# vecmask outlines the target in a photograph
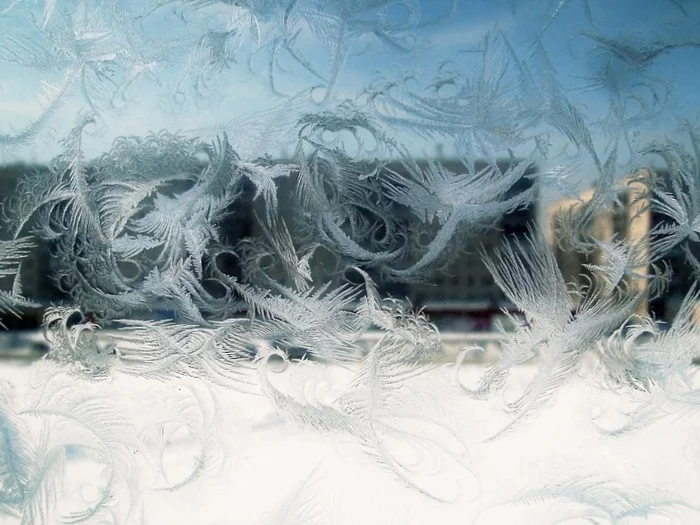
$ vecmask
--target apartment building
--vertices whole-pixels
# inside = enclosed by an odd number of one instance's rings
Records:
[[[648,201],[644,198],[646,187],[636,179],[628,178],[621,186],[613,203],[598,210],[592,220],[587,233],[589,238],[601,241],[626,240],[638,244],[648,259],[648,248],[645,237],[652,226],[652,215]],[[575,214],[584,209],[594,197],[595,189],[591,187],[576,198],[567,198],[559,200],[548,206],[543,228],[547,240],[554,253],[565,281],[575,285],[581,285],[582,281],[590,272],[586,265],[601,265],[605,263],[605,254],[599,249],[587,254],[572,249],[562,237],[557,224],[569,214]],[[638,274],[648,274],[649,264],[638,267]],[[646,281],[640,278],[636,284],[642,290],[646,285]],[[639,308],[646,310],[649,306],[645,304]]]
[[[453,238],[453,244],[448,248],[447,263],[427,276],[425,282],[387,286],[385,290],[392,294],[408,298],[415,307],[425,309],[437,323],[449,329],[484,331],[492,329],[493,320],[501,315],[501,309],[509,306],[504,295],[493,279],[482,258],[482,253],[490,254],[501,245],[503,239],[527,234],[528,225],[534,225],[537,217],[538,200],[536,196],[528,205],[513,211],[487,227],[471,233],[467,232]],[[505,197],[510,198],[530,188],[534,180],[526,177],[514,185]],[[446,169],[455,173],[463,173],[465,168],[459,159],[441,159],[441,163]],[[402,168],[400,163],[392,163],[389,168],[400,173]],[[505,171],[509,164],[505,161],[498,166],[501,171]],[[537,168],[533,165],[525,174],[530,175],[535,173]],[[418,227],[408,226],[407,231],[419,231]],[[485,167],[484,163],[476,169]],[[414,258],[421,256],[417,253]]]
[[[638,246],[640,259],[636,274],[648,274],[651,266],[648,233],[657,225],[670,220],[654,211],[645,197],[647,188],[637,177],[630,177],[621,184],[614,203],[598,211],[591,222],[588,233],[590,238],[604,241],[613,240],[627,240]],[[547,207],[543,227],[547,239],[554,252],[566,283],[580,285],[585,276],[591,274],[587,264],[600,265],[605,263],[605,254],[598,250],[585,254],[568,248],[557,227],[558,219],[572,210],[575,212],[582,209],[595,195],[592,187],[575,198],[561,199]],[[638,314],[650,313],[660,320],[672,320],[689,287],[695,280],[690,267],[686,262],[681,250],[677,247],[663,258],[671,267],[673,274],[668,290],[661,296],[640,304]],[[649,282],[644,279],[635,279],[635,285],[642,291]],[[655,176],[663,178],[668,175],[663,172],[657,172]]]

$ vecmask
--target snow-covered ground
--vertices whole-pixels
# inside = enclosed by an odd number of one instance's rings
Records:
[[[501,398],[479,402],[468,398],[455,387],[455,366],[443,365],[429,372],[415,384],[418,399],[449,419],[469,454],[462,461],[436,463],[436,470],[420,482],[436,484],[437,490],[457,495],[448,503],[428,499],[378,463],[350,434],[301,430],[279,417],[265,396],[211,387],[198,380],[151,381],[120,375],[108,382],[83,385],[85,395],[99,395],[143,431],[154,421],[164,421],[169,411],[191,422],[191,432],[175,433],[163,456],[163,471],[157,476],[148,461],[137,460],[132,482],[141,511],[132,512],[129,522],[138,522],[137,516],[155,524],[254,524],[267,517],[270,523],[379,524],[439,524],[652,523],[700,523],[700,512],[679,504],[661,508],[662,514],[623,511],[632,499],[650,503],[680,499],[689,504],[700,504],[700,447],[698,418],[665,417],[627,436],[604,437],[593,423],[615,426],[634,405],[632,396],[603,392],[593,381],[575,380],[561,390],[555,402],[505,436],[493,441],[484,441],[510,421]],[[316,363],[294,364],[275,380],[280,389],[319,407],[331,401],[350,377],[347,371]],[[67,493],[78,490],[87,501],[97,493],[99,470],[88,456],[70,453],[66,469]],[[1,361],[0,378],[12,381],[20,400],[31,402],[33,377],[30,361]],[[175,490],[162,490],[167,483],[174,484],[190,475],[204,449],[209,456],[204,471],[195,480]],[[515,497],[545,486],[555,497],[508,504]],[[512,387],[523,386],[535,371],[533,366],[517,368]],[[470,363],[460,371],[464,381],[476,378],[484,366]],[[588,505],[567,497],[577,491],[589,495]],[[617,505],[619,521],[613,521],[602,509]],[[399,450],[394,453],[410,460],[412,454]],[[114,499],[125,498],[129,496],[125,490]],[[597,521],[583,520],[592,515]]]

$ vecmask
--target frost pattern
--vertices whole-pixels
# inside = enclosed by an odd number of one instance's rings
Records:
[[[561,473],[553,464],[524,469],[513,485],[497,478],[484,461],[510,448],[532,458],[524,439],[579,388],[603,405],[576,430],[605,452],[665,424],[698,421],[700,399],[694,362],[700,358],[700,130],[692,64],[700,48],[700,8],[682,0],[627,6],[581,1],[493,2],[498,17],[481,24],[483,6],[455,0],[200,0],[6,1],[0,8],[0,159],[27,161],[2,204],[0,323],[5,328],[40,308],[48,351],[30,370],[26,383],[0,380],[0,522],[5,523],[145,523],[165,520],[152,508],[196,500],[198,493],[231,488],[241,523],[357,523],[350,487],[338,484],[339,463],[378,487],[386,505],[406,500],[406,514],[420,507],[478,523],[619,523],[666,518],[692,524],[700,513],[687,484],[636,485],[594,453],[587,471]],[[497,352],[461,336],[459,352],[427,313],[400,296],[444,282],[465,262],[464,254],[476,254],[502,295],[505,317]],[[264,504],[253,511],[243,495],[247,453],[271,428],[277,441],[305,439],[313,443],[317,461],[299,468],[298,485],[266,490]],[[64,298],[48,306],[22,289],[37,248],[49,250],[52,282]],[[670,324],[657,317],[653,306],[681,288],[685,293]],[[566,261],[578,261],[572,275]]]

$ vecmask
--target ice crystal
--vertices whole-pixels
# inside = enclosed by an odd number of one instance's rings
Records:
[[[24,523],[136,523],[169,521],[161,512],[184,502],[200,510],[198,497],[225,488],[226,520],[244,523],[330,523],[380,521],[334,513],[356,493],[401,502],[409,516],[483,521],[513,511],[512,523],[574,520],[615,523],[668,517],[691,523],[698,510],[686,501],[696,487],[688,469],[677,480],[650,475],[659,487],[635,488],[623,468],[642,473],[619,450],[628,441],[671,422],[695,424],[700,411],[694,360],[700,358],[698,318],[700,259],[700,139],[692,62],[700,48],[698,6],[686,1],[600,4],[562,0],[482,6],[454,0],[114,0],[6,1],[0,7],[0,152],[4,193],[0,246],[0,325],[11,328],[43,317],[45,355],[29,369],[27,386],[0,380],[0,521]],[[255,448],[296,447],[285,459],[263,489],[248,488]],[[446,333],[437,326],[452,308],[477,321],[503,309],[500,333]],[[568,466],[566,430],[574,446],[588,451],[586,472],[563,476],[548,464],[555,442]],[[362,482],[330,492],[345,466],[382,487],[371,495]],[[676,432],[664,452],[689,469]],[[290,470],[300,473],[297,486],[268,488]],[[514,475],[500,476],[491,461],[502,454]],[[19,332],[3,332],[0,346],[10,354]],[[559,411],[571,402],[565,423]]]

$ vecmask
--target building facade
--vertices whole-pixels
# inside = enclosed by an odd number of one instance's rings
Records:
[[[667,217],[654,211],[648,198],[648,187],[641,182],[643,173],[639,172],[624,181],[612,205],[597,211],[589,227],[589,238],[601,241],[626,240],[636,248],[634,273],[641,275],[649,274],[652,263],[649,247],[649,234],[658,225],[669,221]],[[599,249],[586,254],[568,248],[556,224],[568,213],[579,211],[594,198],[594,188],[581,193],[577,199],[562,199],[548,206],[543,228],[547,239],[554,252],[565,281],[575,286],[581,285],[586,276],[590,275],[589,265],[600,266],[606,264],[606,255]],[[686,262],[679,246],[664,256],[664,260],[670,267],[673,273],[668,288],[662,295],[643,302],[638,309],[638,315],[649,314],[662,321],[672,320],[690,286],[695,280],[692,274],[692,269]],[[648,285],[648,280],[641,278],[628,278],[638,290],[644,290]],[[661,172],[654,175],[660,178],[668,177],[667,173]]]

